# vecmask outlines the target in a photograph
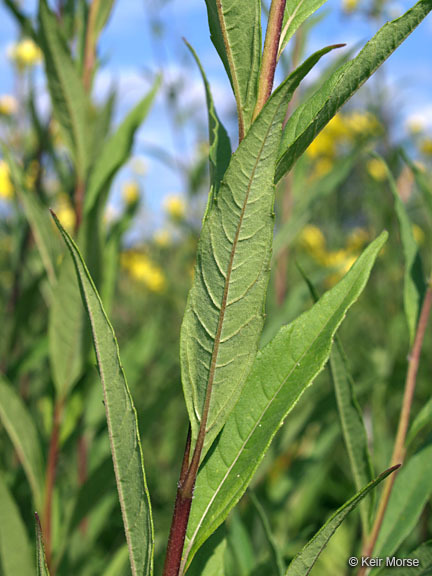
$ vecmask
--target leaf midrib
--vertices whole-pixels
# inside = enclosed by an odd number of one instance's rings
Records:
[[[222,488],[229,474],[236,464],[245,447],[248,442],[266,413],[281,390],[296,369],[298,364],[310,350],[316,341],[343,305],[343,302],[346,300],[350,293],[347,294],[338,308],[324,325],[310,345],[293,365],[292,369],[282,382],[266,405],[251,431],[243,443],[238,453],[233,462],[228,468],[226,473],[219,485],[214,491],[212,497],[201,518],[193,535],[190,540],[188,547],[185,553],[185,558],[187,559],[198,532],[206,516],[208,511]],[[360,270],[355,279],[353,279],[353,285],[361,274]]]

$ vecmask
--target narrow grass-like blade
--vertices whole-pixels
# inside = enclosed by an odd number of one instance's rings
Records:
[[[412,345],[414,340],[420,310],[426,287],[419,249],[413,233],[413,224],[409,217],[404,204],[400,197],[397,185],[390,170],[386,164],[387,175],[392,193],[394,198],[395,209],[399,223],[401,240],[403,249],[405,262],[404,277],[404,294],[403,292],[405,314],[408,326],[410,339],[410,345]],[[380,160],[384,163],[384,159]]]
[[[206,0],[210,32],[213,43],[223,63],[231,83],[236,101],[239,124],[240,140],[247,133],[252,119],[252,115],[256,101],[261,54],[261,0]]]
[[[22,465],[31,489],[35,507],[40,507],[43,501],[44,481],[44,466],[41,446],[39,442],[39,437],[36,428],[28,410],[16,390],[7,382],[5,377],[0,376],[0,420],[4,427],[12,443]]]
[[[203,415],[207,414],[204,454],[219,432],[240,393],[256,353],[264,317],[264,300],[268,282],[274,219],[273,211],[274,195],[273,178],[282,122],[289,99],[301,80],[322,56],[334,47],[329,47],[312,56],[289,77],[270,99],[233,156],[212,208],[203,225],[198,251],[193,285],[190,292],[181,331],[180,351],[183,389],[192,429],[192,448],[195,444]]]
[[[33,552],[28,537],[24,523],[22,519],[17,505],[12,495],[4,482],[3,475],[0,475],[0,573],[4,576],[33,576],[34,572],[34,567]]]
[[[338,509],[319,531],[306,545],[298,555],[293,560],[287,570],[286,576],[307,576],[311,571],[316,561],[332,536],[336,530],[352,510],[356,508],[360,501],[381,482],[399,466],[397,466],[387,470],[366,486],[351,499]]]
[[[278,59],[289,41],[301,25],[328,0],[287,0],[286,5],[278,52]]]
[[[114,133],[108,138],[96,160],[90,174],[88,186],[86,193],[84,208],[86,213],[91,210],[100,194],[108,185],[113,177],[129,156],[132,148],[135,134],[148,114],[161,80],[158,78],[150,92],[136,105],[123,121]]]
[[[287,122],[281,142],[275,179],[276,183],[284,174],[288,172],[295,162],[303,153],[309,145],[336,113],[408,36],[429,13],[432,9],[432,0],[420,0],[416,5],[399,18],[384,25],[377,33],[364,47],[357,57],[340,67],[306,102],[299,106]]]
[[[46,0],[41,0],[39,6],[39,34],[41,42],[41,46],[44,56],[49,89],[55,117],[62,131],[64,139],[70,150],[75,163],[77,173],[82,182],[85,179],[89,160],[88,117],[88,100],[76,66],[72,59],[70,52],[55,15],[49,8]]]
[[[105,313],[99,296],[85,264],[75,243],[62,227],[57,217],[53,214],[54,219],[69,250],[74,262],[85,306],[91,325],[98,367],[103,389],[108,429],[118,492],[129,553],[132,575],[150,575],[152,571],[154,538],[150,499],[146,481],[136,410],[122,369],[117,341],[112,327]]]
[[[50,574],[47,563],[46,559],[45,550],[43,539],[43,534],[41,525],[39,517],[37,513],[35,513],[35,519],[36,541],[36,569],[37,576],[50,576]]]
[[[417,453],[404,464],[396,477],[389,501],[374,551],[374,555],[381,557],[392,556],[403,542],[412,532],[417,524],[421,514],[432,493],[432,445],[429,445]]]
[[[212,206],[213,198],[216,197],[223,177],[229,164],[231,156],[231,144],[227,133],[216,111],[210,87],[202,65],[195,51],[190,44],[186,43],[194,58],[199,68],[204,83],[208,113],[209,133],[209,153],[210,175],[210,191],[207,206],[204,217],[205,220]]]
[[[263,458],[275,434],[304,391],[313,381],[323,368],[329,356],[334,335],[350,307],[358,298],[364,288],[376,258],[387,237],[385,231],[366,249],[344,278],[320,299],[314,307],[287,326],[283,327],[272,341],[258,353],[241,395],[229,417],[217,441],[202,464],[196,482],[195,495],[192,505],[184,554],[184,564],[189,563],[196,551],[214,530],[221,524],[244,493],[253,475]]]

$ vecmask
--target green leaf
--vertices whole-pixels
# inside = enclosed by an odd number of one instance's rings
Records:
[[[273,535],[268,517],[264,508],[253,491],[250,491],[249,494],[251,501],[257,513],[260,520],[268,543],[270,548],[272,558],[276,572],[280,576],[284,576],[285,572],[285,567],[283,559]]]
[[[352,498],[336,511],[326,523],[306,545],[290,564],[285,576],[307,576],[311,571],[316,561],[332,536],[336,530],[352,510],[356,508],[359,503],[365,496],[398,467],[397,466],[387,470],[366,486],[361,490]]]
[[[9,491],[4,481],[3,473],[0,477],[0,508],[1,512],[0,531],[0,571],[3,576],[32,576],[34,573],[34,567],[33,552],[31,548],[25,526],[13,497]]]
[[[423,406],[420,411],[415,418],[412,423],[409,430],[406,441],[406,446],[410,446],[420,432],[422,432],[424,429],[432,426],[432,397]]]
[[[416,454],[405,463],[396,477],[384,518],[373,554],[382,557],[391,556],[415,528],[422,512],[432,493],[432,485],[430,479],[432,475],[432,445],[429,445]]]
[[[102,576],[126,576],[128,573],[128,549],[126,545],[118,550],[115,554],[112,560],[104,571]]]
[[[152,573],[154,537],[150,500],[146,480],[136,411],[121,364],[118,346],[113,329],[107,317],[96,289],[85,264],[75,243],[62,227],[53,212],[54,219],[73,258],[85,306],[90,320],[99,373],[103,388],[107,422],[117,486],[133,576]]]
[[[221,182],[231,159],[231,144],[227,133],[217,114],[209,84],[200,61],[195,51],[190,44],[185,42],[191,52],[199,68],[203,81],[205,89],[208,113],[209,131],[209,153],[210,175],[210,189],[208,201],[205,213],[203,220],[205,220],[212,206],[214,198],[217,196]]]
[[[261,0],[206,0],[210,32],[212,41],[223,63],[232,86],[237,105],[240,141],[246,135],[252,121],[252,116],[256,101],[261,54]]]
[[[87,132],[88,124],[88,100],[82,82],[75,65],[71,57],[69,49],[63,36],[56,17],[49,8],[46,0],[41,0],[39,7],[39,16],[41,47],[44,54],[47,79],[55,117],[62,131],[63,137],[69,148],[75,163],[77,175],[81,181],[85,180],[89,158],[88,136]]]
[[[37,576],[50,576],[50,575],[46,559],[43,537],[42,529],[38,514],[35,513],[36,542],[36,548],[37,570]]]
[[[285,10],[283,23],[278,52],[278,59],[289,41],[301,25],[328,0],[287,0]]]
[[[92,209],[97,199],[101,193],[109,184],[113,177],[129,157],[132,147],[135,134],[147,115],[159,86],[161,78],[157,78],[152,89],[132,110],[123,121],[117,129],[108,139],[102,149],[90,174],[88,186],[86,194],[84,207],[86,214]]]
[[[95,27],[95,38],[97,39],[105,27],[111,15],[115,0],[103,0],[98,3],[98,10],[96,18]]]
[[[355,485],[357,491],[373,480],[373,470],[371,457],[369,452],[367,435],[361,410],[355,394],[355,385],[349,368],[348,361],[339,337],[335,335],[335,344],[330,355],[329,366],[336,397],[343,435],[348,454]],[[368,505],[364,500],[360,505],[360,511],[364,535],[368,534],[370,529],[369,522],[373,501],[372,499]],[[307,278],[303,270],[299,267],[301,273],[307,283],[313,298],[316,302],[320,297],[311,281]]]
[[[14,0],[4,0],[4,4],[9,10],[11,14],[16,20],[20,28],[24,33],[35,41],[37,41],[37,36],[32,23],[31,19],[29,18],[21,11],[19,3]]]
[[[32,491],[35,507],[39,508],[42,504],[42,497],[44,490],[44,464],[41,447],[38,434],[32,419],[28,410],[21,398],[13,387],[8,383],[4,377],[0,376],[0,419],[9,436],[25,472]]]
[[[404,278],[404,306],[405,314],[409,330],[410,342],[411,346],[414,341],[418,319],[424,294],[426,289],[419,249],[413,233],[413,225],[406,211],[404,204],[400,198],[398,188],[391,172],[385,163],[390,186],[394,199],[395,209],[399,222],[401,238],[405,261]],[[379,159],[384,163],[382,158]]]
[[[410,553],[409,555],[405,554],[397,557],[415,559],[419,561],[419,566],[391,567],[379,571],[380,576],[431,576],[432,572],[432,541],[430,540],[421,545]]]
[[[220,530],[213,535],[204,545],[195,559],[194,562],[188,571],[188,576],[220,576],[225,574],[225,555],[227,548],[227,542],[224,531]]]
[[[17,164],[11,155],[7,150],[3,149],[6,158],[10,169],[12,182],[22,205],[34,237],[41,258],[49,280],[53,287],[56,283],[56,263],[59,253],[59,246],[57,240],[53,235],[52,222],[49,216],[48,211],[38,198],[33,192],[29,192],[24,184],[24,176],[23,171]]]
[[[241,395],[229,417],[217,441],[202,464],[198,474],[188,527],[184,558],[184,562],[190,562],[197,549],[222,522],[244,493],[253,475],[264,456],[275,434],[304,391],[323,368],[329,356],[334,335],[352,304],[357,300],[365,285],[374,262],[387,237],[385,231],[366,249],[348,273],[333,289],[326,293],[312,309],[302,315],[289,325],[282,328],[274,339],[258,353]]]
[[[282,139],[275,179],[276,183],[290,169],[318,134],[338,111],[376,70],[409,35],[432,9],[432,0],[420,0],[415,6],[399,18],[384,25],[355,58],[336,70],[328,80],[303,104],[299,106],[287,122]]]
[[[192,447],[194,447],[203,415],[207,412],[205,441],[203,455],[218,434],[239,395],[255,356],[264,318],[264,300],[268,281],[274,218],[273,214],[274,192],[273,178],[282,122],[288,102],[299,82],[330,47],[311,57],[289,77],[270,99],[233,156],[211,211],[203,225],[197,255],[194,282],[189,294],[181,331],[180,351],[183,389],[192,429]]]
[[[75,273],[73,263],[70,257],[66,254],[59,270],[58,281],[53,292],[53,296],[49,312],[48,328],[49,342],[49,353],[52,375],[58,397],[65,398],[82,373],[84,357],[86,350],[85,343],[85,321],[79,285]]]

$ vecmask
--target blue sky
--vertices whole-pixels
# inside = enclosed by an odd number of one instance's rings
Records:
[[[146,154],[149,147],[154,145],[168,150],[186,164],[192,160],[196,148],[197,124],[204,127],[206,120],[206,108],[200,76],[182,40],[184,36],[194,47],[198,53],[211,83],[218,111],[229,129],[236,130],[232,123],[233,98],[221,64],[209,38],[205,0],[174,0],[165,3],[155,0],[117,0],[112,18],[101,38],[99,54],[105,62],[96,80],[94,91],[96,98],[103,98],[114,83],[119,90],[117,120],[121,118],[134,103],[146,93],[150,86],[150,78],[161,67],[164,71],[164,85],[183,80],[187,87],[181,98],[182,105],[193,112],[194,120],[180,130],[175,129],[166,99],[160,94],[148,119],[139,132],[135,146],[135,154],[146,159],[148,170],[143,183],[145,209],[137,222],[137,232],[154,230],[162,224],[161,205],[164,195],[182,193],[184,185],[179,173]],[[430,16],[394,54],[385,66],[384,76],[391,95],[390,106],[397,110],[399,125],[403,125],[406,119],[414,115],[421,117],[432,133],[432,20]],[[355,15],[348,17],[341,12],[341,0],[328,0],[324,8],[326,15],[314,29],[307,47],[307,55],[328,44],[345,43],[350,47],[358,46],[370,38],[380,25]],[[7,47],[16,40],[17,29],[1,2],[0,7],[0,94],[13,92],[14,82],[12,70],[7,58]],[[121,183],[131,178],[131,168],[125,168],[114,184],[112,203],[115,209],[120,206]],[[396,17],[410,7],[413,2],[389,0],[391,17]],[[46,108],[48,100],[44,91],[43,75],[39,72],[40,106]],[[156,20],[162,24],[163,32],[158,41],[151,33],[151,22]],[[24,0],[21,4],[27,12],[34,13],[37,2],[33,0]]]

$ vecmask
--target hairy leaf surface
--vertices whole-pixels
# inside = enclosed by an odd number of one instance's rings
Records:
[[[25,526],[20,514],[18,507],[12,495],[5,484],[2,473],[0,476],[0,509],[1,513],[0,530],[0,573],[4,576],[33,576],[34,572],[34,567],[33,552],[31,548]]]
[[[431,479],[432,475],[432,444],[421,450],[406,462],[397,475],[392,491],[374,551],[374,555],[382,557],[390,556],[395,553],[404,540],[411,534],[418,522],[421,514],[432,493]]]
[[[283,23],[280,40],[278,54],[278,59],[289,41],[301,25],[328,0],[287,0],[285,10]]]
[[[37,576],[50,576],[50,575],[46,559],[41,523],[40,522],[39,517],[36,513],[35,518],[36,542],[36,568]]]
[[[257,94],[261,52],[261,0],[206,0],[210,32],[212,41],[223,63],[232,86],[237,105],[240,140],[246,134],[250,126],[255,105]]]
[[[135,134],[147,115],[151,106],[160,83],[159,78],[155,83],[152,89],[132,110],[123,121],[114,133],[108,139],[104,145],[90,174],[88,187],[86,193],[84,207],[86,214],[92,209],[99,195],[107,186],[113,177],[129,156],[131,151]]]
[[[348,273],[333,289],[326,293],[312,309],[302,315],[289,325],[282,328],[273,340],[258,353],[241,395],[229,417],[217,441],[202,464],[198,475],[188,528],[183,563],[190,562],[196,551],[211,533],[220,525],[243,494],[277,431],[304,391],[323,368],[329,356],[333,337],[351,305],[357,300],[365,285],[374,262],[388,235],[384,232],[366,249]]]
[[[117,486],[128,548],[131,567],[133,576],[152,574],[154,536],[150,500],[146,480],[136,412],[120,361],[118,346],[113,329],[105,313],[99,296],[84,262],[75,244],[54,215],[55,221],[73,258],[85,305],[91,325],[99,373],[103,388],[107,422]]]
[[[204,454],[215,438],[239,395],[257,350],[258,340],[263,324],[263,308],[268,279],[274,218],[273,213],[274,191],[273,178],[282,122],[289,99],[299,82],[330,47],[314,55],[295,71],[273,95],[232,158],[212,208],[203,226],[197,256],[194,282],[189,295],[181,332],[180,348],[183,389],[192,429],[192,447],[196,441],[206,402],[208,406]]]
[[[364,47],[357,57],[342,66],[303,104],[298,107],[286,124],[280,148],[275,180],[277,182],[294,164],[314,139],[343,105],[410,34],[432,9],[432,0],[420,0],[415,6],[399,18],[384,25],[377,33]]]
[[[5,377],[0,376],[0,419],[9,436],[26,474],[29,483],[31,488],[35,506],[40,507],[43,501],[44,481],[44,466],[41,446],[39,442],[39,437],[33,421],[25,405],[16,390],[6,381]]]
[[[395,470],[392,468],[383,473],[357,493],[355,496],[338,509],[319,531],[293,560],[287,570],[286,576],[307,576],[311,571],[316,561],[332,536],[336,530],[352,510],[356,508],[360,501],[373,489],[389,475]]]
[[[49,8],[46,0],[41,0],[39,7],[39,17],[41,45],[44,55],[48,86],[52,102],[54,114],[73,157],[79,178],[83,181],[85,180],[89,157],[89,141],[87,132],[88,122],[88,99],[76,67],[71,57],[69,49],[63,36],[56,17]]]

